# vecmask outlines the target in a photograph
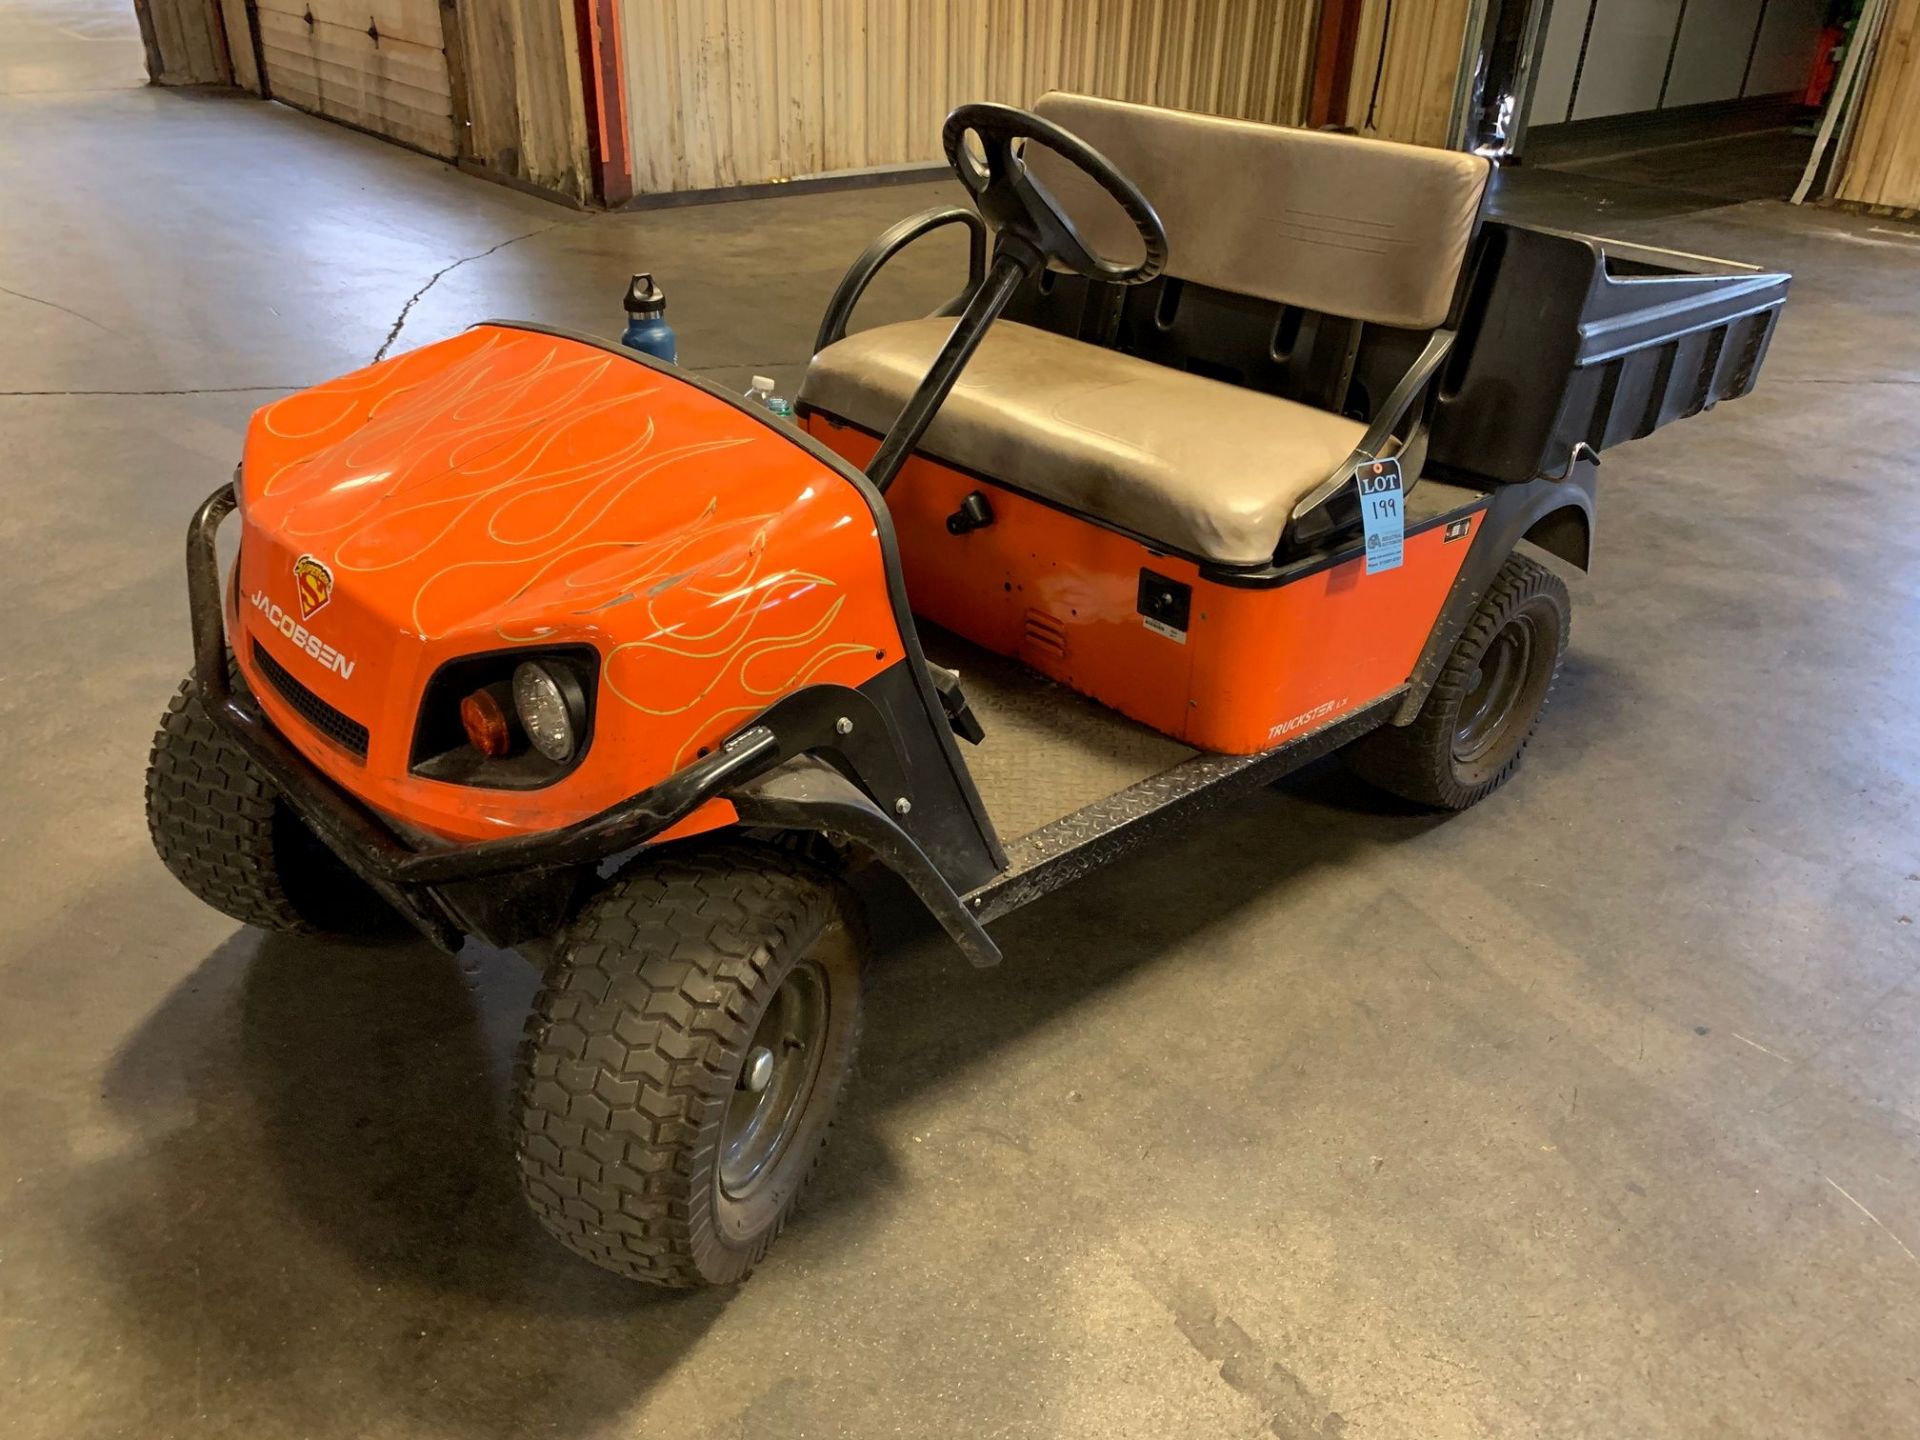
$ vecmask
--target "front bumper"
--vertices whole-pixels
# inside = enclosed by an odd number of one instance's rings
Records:
[[[210,495],[193,516],[187,543],[189,605],[194,647],[194,681],[203,706],[264,773],[283,798],[344,862],[442,948],[456,949],[469,926],[434,888],[517,873],[553,871],[590,864],[649,840],[684,819],[723,788],[740,783],[777,765],[790,750],[769,723],[750,724],[706,756],[629,799],[576,823],[539,834],[422,849],[405,842],[384,819],[345,792],[287,742],[246,698],[232,690],[216,543],[218,528],[238,502],[231,482]]]

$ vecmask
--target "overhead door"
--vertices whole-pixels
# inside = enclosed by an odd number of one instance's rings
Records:
[[[269,93],[277,100],[393,139],[443,158],[455,158],[456,144],[448,66],[439,0],[257,0],[260,45]]]

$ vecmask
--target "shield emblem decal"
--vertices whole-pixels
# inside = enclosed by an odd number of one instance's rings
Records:
[[[309,554],[303,554],[295,561],[293,569],[296,585],[296,595],[303,620],[309,619],[329,602],[335,580],[330,569],[324,562]]]

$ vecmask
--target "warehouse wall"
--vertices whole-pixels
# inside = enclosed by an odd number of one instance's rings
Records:
[[[222,27],[234,85],[393,140],[495,177],[584,202],[592,197],[578,32],[574,0],[219,0],[214,25]],[[216,0],[141,0],[142,6],[213,6]],[[264,78],[255,56],[265,60]]]
[[[1535,126],[1797,91],[1805,85],[1828,0],[1554,0],[1530,117]]]
[[[155,85],[227,84],[231,78],[227,41],[218,0],[135,0],[134,6],[146,54],[149,77]]]
[[[1437,146],[1447,145],[1471,0],[1422,0],[1418,3],[1389,4],[1389,0],[1365,0],[1362,8],[1347,109],[1348,123],[1367,136]]]
[[[706,189],[829,173],[937,162],[941,121],[954,105],[976,99],[1026,103],[1054,87],[1287,124],[1302,119],[1317,0],[764,0],[626,0],[623,16],[631,148],[636,193]]]
[[[444,159],[456,156],[457,137],[442,10],[438,0],[258,0],[253,9],[270,93],[275,100],[393,139]]]
[[[449,52],[457,67],[456,87],[463,92],[464,116],[468,123],[460,158],[500,176],[582,200],[590,198],[586,120],[574,5],[564,0],[440,0],[459,16],[459,50]],[[658,0],[626,0],[629,10],[652,10]]]
[[[256,95],[262,94],[262,84],[246,0],[220,0],[221,23],[231,71],[231,83]]]

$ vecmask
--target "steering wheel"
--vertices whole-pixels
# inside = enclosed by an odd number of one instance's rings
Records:
[[[1138,285],[1159,276],[1168,261],[1168,241],[1164,225],[1147,198],[1100,153],[1072,133],[1033,113],[998,103],[974,103],[957,107],[947,118],[942,135],[946,155],[981,214],[1005,241],[1022,242],[1044,261],[1051,261],[1088,279],[1120,285]],[[1138,231],[1146,252],[1140,263],[1121,265],[1096,255],[1058,204],[1033,177],[1013,145],[1022,140],[1037,142],[1080,170],[1116,202]],[[984,165],[964,144],[968,131],[979,135],[985,155]]]

